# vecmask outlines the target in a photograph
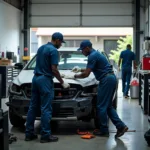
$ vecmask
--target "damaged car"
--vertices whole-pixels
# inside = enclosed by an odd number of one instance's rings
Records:
[[[54,99],[52,103],[53,107],[52,122],[62,121],[67,120],[80,120],[88,122],[94,119],[95,125],[98,128],[98,123],[96,115],[96,105],[97,89],[99,82],[95,78],[94,74],[92,72],[90,76],[84,79],[74,79],[76,80],[69,79],[65,79],[70,85],[70,89],[63,89],[59,81],[55,78],[53,79],[54,83]],[[28,110],[31,97],[31,93],[33,73],[34,69],[36,65],[36,54],[24,68],[20,63],[15,65],[16,68],[21,69],[21,71],[18,76],[14,79],[12,84],[9,89],[9,101],[7,104],[9,107],[9,115],[10,121],[12,125],[18,127],[23,126],[26,120]],[[83,56],[82,53],[75,50],[59,50],[59,64],[58,68],[61,75],[73,73],[71,71],[73,67],[77,66],[81,68],[86,68],[87,61],[87,57]],[[113,99],[113,105],[116,109],[117,106],[117,87]],[[39,105],[39,111],[37,112],[36,119],[40,121],[40,103]],[[107,58],[108,62],[109,60],[105,52],[100,52]],[[115,75],[117,71],[113,68]]]

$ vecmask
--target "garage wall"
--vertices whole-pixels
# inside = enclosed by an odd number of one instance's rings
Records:
[[[140,60],[141,60],[144,53],[143,48],[142,50],[142,45],[144,40],[144,36],[147,34],[146,27],[147,29],[147,25],[146,21],[147,23],[146,19],[147,21],[146,16],[147,18],[146,13],[147,13],[149,12],[145,12],[144,6],[144,2],[145,1],[141,0],[141,5],[142,7],[140,9],[140,31],[142,31],[142,33],[140,35]]]
[[[144,37],[149,36],[150,36],[150,30],[149,32],[150,26],[150,5],[149,7],[150,2],[147,1],[149,0],[140,0],[141,5],[140,12],[140,32],[141,30],[140,39],[140,59],[142,59],[142,57],[145,53],[145,51],[144,51],[142,46],[144,39]]]
[[[148,18],[148,7],[145,12],[145,28],[144,26],[145,33],[144,31],[145,36],[148,36],[149,34],[148,27],[149,29]]]
[[[79,27],[77,26],[84,27],[88,27],[86,26],[95,27],[108,27],[106,26],[113,27],[132,27],[133,25],[133,17],[132,0],[31,0],[30,11],[30,26],[33,27]]]
[[[20,14],[21,14],[20,10],[19,10],[12,6],[0,0],[0,51],[3,52],[9,51],[14,52],[16,53],[14,54],[18,56],[17,51],[18,47],[20,44]]]
[[[71,36],[73,37],[69,36],[64,36],[64,39],[67,40],[82,40],[80,41],[87,39],[91,41],[93,45],[93,48],[97,50],[104,50],[104,41],[107,40],[118,40],[120,36],[117,37],[116,35],[116,37],[112,36],[93,36],[95,37],[91,36]],[[38,36],[38,47],[39,47],[44,44],[50,41],[51,41],[51,37],[49,36]],[[31,56],[34,56],[36,54],[37,50],[36,48],[36,51],[30,53]],[[71,50],[73,48],[77,49],[79,47],[71,47],[70,46]],[[61,47],[63,49],[68,49],[69,47]]]
[[[83,40],[87,39],[91,41],[93,45],[93,48],[96,49],[104,50],[104,40],[118,40],[119,38],[120,37],[115,37],[111,36],[107,37],[94,37],[86,36],[70,37],[64,36],[64,39],[67,40]],[[41,41],[39,45],[37,46],[40,46],[46,43],[52,39],[48,36],[40,36],[37,38],[40,38],[40,42]]]
[[[21,0],[3,0],[6,2],[15,7],[19,9],[21,9]]]

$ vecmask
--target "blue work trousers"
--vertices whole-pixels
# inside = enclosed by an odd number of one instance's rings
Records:
[[[106,76],[100,81],[98,89],[97,106],[97,113],[99,121],[100,129],[100,131],[104,133],[108,133],[108,117],[110,118],[113,123],[116,127],[118,129],[124,127],[125,125],[118,116],[118,115],[115,109],[113,108],[112,103],[113,96],[115,92],[116,88],[117,80],[115,76],[115,75],[111,74],[113,75],[108,75]]]
[[[132,69],[130,67],[128,68],[122,68],[122,91],[125,97],[126,96],[127,96],[129,91],[131,78],[132,73]]]
[[[29,108],[27,117],[26,130],[26,136],[30,136],[34,134],[34,123],[36,116],[39,106],[38,106],[40,103],[41,113],[41,137],[46,138],[48,138],[51,134],[50,123],[52,115],[52,101],[54,98],[54,93],[53,82],[52,78],[43,75],[37,76],[35,75],[32,80],[32,97],[31,99]]]

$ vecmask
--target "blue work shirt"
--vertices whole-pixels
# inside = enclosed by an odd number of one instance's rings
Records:
[[[120,57],[122,60],[122,69],[127,68],[132,68],[132,61],[135,60],[135,56],[134,52],[130,51],[132,50],[127,49],[127,50],[122,51],[120,55]]]
[[[97,51],[93,49],[92,49],[88,57],[87,69],[88,68],[90,68],[94,74],[97,80],[100,81],[106,74],[111,73],[112,73],[112,68],[110,64],[104,55]]]
[[[47,44],[43,45],[38,49],[36,59],[36,66],[34,72],[34,74],[39,75],[43,75],[51,77],[53,77],[52,69],[51,66],[54,65],[58,65],[58,61],[59,55],[57,50],[52,43],[48,42]]]

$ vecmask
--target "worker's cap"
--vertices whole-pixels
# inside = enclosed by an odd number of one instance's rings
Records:
[[[80,48],[76,49],[78,50],[82,50],[87,47],[92,47],[92,43],[88,40],[85,40],[80,43]]]
[[[59,39],[62,43],[65,43],[63,36],[60,32],[55,32],[54,34],[53,32],[52,39],[53,40]]]

